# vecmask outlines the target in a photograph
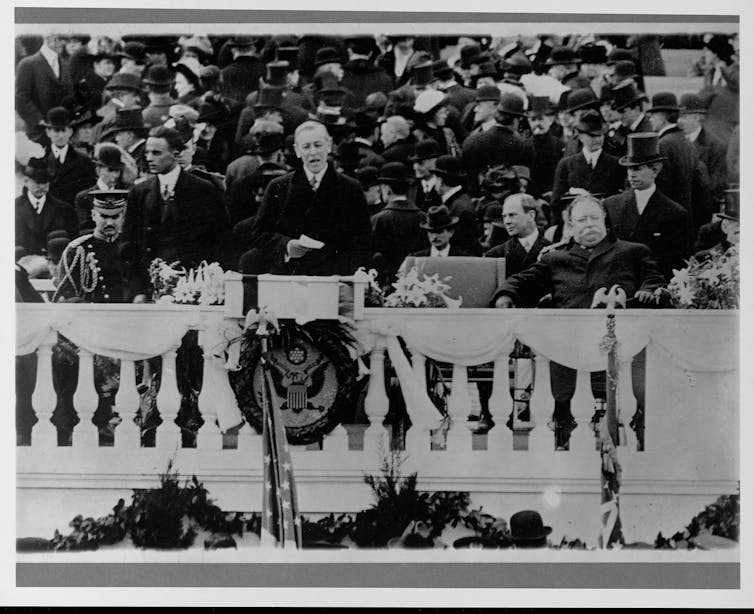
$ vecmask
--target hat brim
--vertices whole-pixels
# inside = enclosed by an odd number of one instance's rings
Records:
[[[415,113],[422,116],[430,116],[432,115],[442,108],[448,106],[450,103],[449,98],[446,96],[444,99],[426,111],[422,112],[414,110]]]
[[[740,216],[738,217],[723,213],[719,213],[718,212],[717,217],[721,219],[725,219],[740,222]]]
[[[63,129],[72,127],[72,123],[62,124],[51,124],[45,121],[40,122],[40,123],[44,128],[59,129]]]
[[[691,108],[680,108],[679,110],[679,114],[683,115],[688,114],[705,114],[705,116],[708,112],[708,109],[702,108],[695,109]]]
[[[420,228],[424,230],[431,231],[439,231],[454,227],[458,224],[459,218],[454,216],[452,216],[447,224],[437,225],[433,226],[425,223],[420,224]]]
[[[614,110],[620,111],[641,101],[647,101],[648,99],[646,95],[643,94],[638,97],[629,101],[627,101],[619,105],[611,105]]]
[[[526,112],[519,112],[506,109],[505,109],[498,107],[497,112],[503,114],[521,118],[526,117]]]
[[[520,536],[511,536],[511,539],[516,543],[524,543],[539,540],[547,536],[552,532],[552,528],[548,526],[543,526],[540,530],[534,533],[529,534]]]
[[[645,113],[662,112],[680,112],[680,107],[660,106],[656,107],[652,107],[646,110]]]
[[[425,154],[421,155],[415,154],[411,154],[408,159],[412,162],[416,162],[436,158],[443,154],[438,151],[429,155]]]
[[[590,129],[585,128],[579,125],[576,127],[576,131],[580,133],[587,134],[594,137],[599,136],[603,136],[608,133],[609,129],[604,123],[600,131],[594,131]]]
[[[437,175],[458,181],[462,181],[466,178],[466,174],[457,174],[448,172],[442,169],[433,168],[429,171],[433,174]]]
[[[628,167],[634,167],[652,163],[667,160],[667,157],[658,155],[659,156],[652,156],[648,158],[644,158],[638,159],[627,156],[622,156],[618,161],[621,166]]]
[[[572,107],[568,107],[563,110],[568,113],[572,113],[576,111],[583,110],[591,108],[597,109],[601,106],[601,102],[598,98]]]
[[[70,127],[76,128],[82,125],[87,124],[95,125],[99,123],[103,120],[102,116],[90,114],[88,115],[71,121]]]
[[[584,62],[579,58],[575,58],[571,60],[562,60],[553,62],[549,60],[543,66],[548,68],[553,66],[562,65],[568,65],[575,64],[579,65]]]
[[[107,138],[119,132],[129,131],[133,132],[138,136],[145,137],[149,134],[149,129],[145,127],[126,127],[128,126],[121,127],[117,127],[113,126],[101,134],[100,139],[102,140]]]

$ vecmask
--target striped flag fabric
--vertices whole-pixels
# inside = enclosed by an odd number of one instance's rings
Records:
[[[292,464],[284,426],[280,413],[279,404],[272,393],[273,387],[267,364],[267,358],[263,356],[263,400],[263,499],[261,529],[261,546],[266,547],[291,548],[302,548],[301,520],[298,511],[297,496]]]

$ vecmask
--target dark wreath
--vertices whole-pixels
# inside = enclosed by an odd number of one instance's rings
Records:
[[[304,425],[291,425],[286,418],[289,412],[282,412],[289,444],[304,445],[316,442],[334,429],[354,406],[358,371],[356,363],[351,356],[348,348],[357,344],[346,326],[336,321],[319,320],[300,325],[291,320],[281,320],[280,332],[268,338],[268,352],[271,356],[271,372],[275,381],[277,373],[274,364],[276,357],[287,355],[290,350],[298,346],[309,345],[322,354],[322,364],[334,367],[336,386],[333,402],[316,419]],[[241,339],[240,370],[229,372],[229,380],[236,397],[239,408],[248,422],[259,434],[262,430],[262,407],[259,380],[260,359],[262,354],[261,341],[255,330],[251,330]],[[307,392],[307,401],[311,398],[311,389],[325,385],[324,376],[315,374],[312,385]],[[275,387],[279,393],[283,383],[278,380]],[[310,417],[316,412],[309,412]]]

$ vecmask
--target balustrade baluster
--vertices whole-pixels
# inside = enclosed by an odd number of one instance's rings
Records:
[[[222,402],[223,397],[220,393],[218,377],[227,377],[226,373],[218,373],[218,369],[223,368],[205,345],[204,354],[202,388],[198,398],[199,408],[202,415],[203,423],[201,427],[197,432],[197,448],[205,451],[222,449],[222,435],[217,422],[217,412],[216,403]]]
[[[377,345],[370,351],[370,373],[367,392],[364,404],[365,411],[370,423],[364,434],[364,453],[380,453],[389,451],[389,444],[386,430],[383,425],[383,421],[388,412],[389,402],[385,387],[385,378],[384,363],[385,349],[384,345]]]
[[[511,398],[509,392],[508,356],[497,359],[494,364],[493,383],[493,389],[489,401],[489,410],[495,425],[488,433],[488,449],[507,452],[512,449],[513,441],[513,434],[506,424],[511,408]]]
[[[114,444],[116,448],[126,450],[140,447],[140,430],[134,419],[140,404],[140,396],[136,385],[135,372],[135,361],[121,359],[119,388],[115,398],[115,410],[120,416],[122,421],[116,428]]]
[[[592,420],[595,412],[595,400],[591,390],[590,378],[592,374],[582,371],[578,375],[576,390],[571,405],[571,412],[577,424],[576,429],[571,434],[569,449],[576,450],[581,454],[595,450],[597,446],[594,427]]]
[[[552,453],[555,449],[555,435],[550,426],[552,419],[554,404],[550,380],[550,361],[545,362],[544,357],[538,357],[539,372],[530,404],[531,416],[533,428],[529,435],[528,448],[531,453]]]
[[[52,333],[41,343],[37,351],[37,375],[32,400],[32,404],[38,420],[32,431],[32,446],[47,449],[57,447],[57,428],[52,424],[51,419],[57,403],[57,396],[54,390],[52,372],[52,347],[57,340],[56,334]]]
[[[178,388],[176,366],[176,349],[170,349],[162,355],[162,369],[160,387],[157,397],[157,405],[162,421],[157,431],[156,438],[156,446],[161,449],[173,451],[181,447],[181,430],[175,421],[181,405],[181,395]]]
[[[83,446],[90,447],[99,447],[99,436],[97,427],[91,422],[99,402],[99,397],[94,382],[94,370],[93,353],[79,347],[79,363],[77,387],[73,397],[74,406],[80,420],[79,424],[75,428],[73,436],[73,444],[77,447]]]
[[[468,375],[466,366],[454,364],[451,393],[448,400],[448,410],[451,420],[448,436],[447,450],[466,451],[471,451],[471,434],[468,423],[468,417],[471,410],[471,400],[468,390]]]

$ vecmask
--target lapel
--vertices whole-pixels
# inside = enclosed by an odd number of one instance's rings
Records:
[[[635,230],[638,230],[638,227],[648,225],[651,221],[657,217],[661,204],[657,188],[650,198],[644,210],[638,219]]]
[[[603,255],[607,252],[614,248],[616,240],[612,238],[608,235],[601,243],[597,245],[588,257],[589,263],[593,262],[595,260]]]
[[[612,220],[616,234],[620,231],[621,236],[629,237],[633,234],[639,221],[639,214],[636,202],[634,191],[631,188],[624,193],[622,205],[617,212],[618,219]]]
[[[49,78],[58,83],[60,80],[55,74],[52,68],[40,51],[37,52],[38,61],[42,66],[42,70],[46,73]],[[59,55],[58,58],[58,62],[59,70],[62,77],[62,61]]]
[[[21,207],[21,211],[18,212],[23,218],[27,229],[31,231],[35,230],[39,221],[38,216],[35,209],[29,200],[26,189],[24,189]],[[44,205],[47,207],[48,203]]]

